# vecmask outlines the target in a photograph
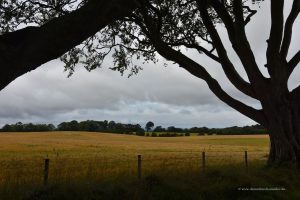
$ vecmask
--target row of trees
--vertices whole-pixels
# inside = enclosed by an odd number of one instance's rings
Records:
[[[151,122],[146,123],[145,128],[138,124],[126,124],[118,123],[114,121],[106,121],[108,120],[100,121],[88,120],[79,122],[75,120],[68,122],[62,122],[56,127],[52,124],[34,124],[30,123],[24,124],[20,122],[11,125],[7,124],[0,129],[1,132],[27,132],[50,131],[79,131],[102,132],[106,132],[128,134],[145,135],[145,131],[154,133],[157,135],[158,133],[163,135],[167,133],[167,136],[174,136],[171,134],[180,133],[183,135],[189,135],[189,133],[196,133],[200,135],[209,134],[218,134],[222,135],[239,134],[265,134],[266,132],[264,128],[260,125],[246,126],[242,127],[232,126],[234,127],[220,128],[194,127],[190,128],[179,128],[172,126],[165,128],[161,126],[156,126],[154,129],[154,123],[150,121]]]
[[[8,124],[4,125],[0,131],[3,132],[30,132],[53,131],[80,131],[101,132],[124,133],[128,134],[132,134],[134,133],[138,135],[144,135],[144,129],[138,124],[127,124],[117,123],[113,121],[106,121],[108,120],[100,121],[95,121],[91,120],[83,121],[79,122],[75,120],[68,122],[64,122],[60,123],[56,128],[53,124],[38,124],[26,123],[18,122],[14,124]]]
[[[177,133],[198,133],[198,135],[203,135],[207,134],[209,135],[213,134],[224,135],[233,135],[252,134],[266,134],[266,130],[260,125],[251,125],[253,126],[248,126],[240,127],[236,126],[223,128],[213,128],[201,127],[183,128],[179,128],[172,126],[165,128],[161,126],[156,126],[153,130],[153,132],[158,132]]]
[[[74,121],[60,123],[57,127],[57,130],[62,131],[81,131],[102,132],[123,133],[129,134],[134,133],[138,135],[144,135],[144,129],[138,124],[126,124],[118,123],[114,121],[108,121],[106,120],[102,121],[98,121],[90,120],[78,122],[76,120],[72,120]]]
[[[0,129],[1,132],[36,132],[49,131],[53,131],[57,128],[52,124],[34,124],[30,123],[24,124],[20,122],[15,123],[17,124],[7,124],[2,127],[2,129]]]

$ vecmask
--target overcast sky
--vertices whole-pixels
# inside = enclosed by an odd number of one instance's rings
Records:
[[[0,92],[0,126],[9,123],[15,123],[19,121],[26,123],[30,122],[37,123],[52,123],[57,124],[63,121],[80,120],[113,120],[124,123],[139,123],[143,125],[150,120],[159,125],[166,127],[173,125],[180,127],[205,126],[210,127],[224,127],[236,125],[241,126],[254,124],[256,123],[234,110],[215,97],[202,80],[194,77],[184,70],[171,63],[167,67],[163,67],[164,58],[157,64],[146,64],[141,72],[136,76],[128,78],[108,69],[112,66],[111,59],[107,59],[102,68],[89,72],[79,66],[73,76],[67,78],[67,73],[63,71],[63,64],[57,60],[51,61],[36,70],[21,76]],[[266,40],[269,34],[270,20],[268,2],[261,3],[261,8],[248,26],[247,32],[258,63],[262,67],[265,63]],[[256,108],[260,108],[259,102],[245,96],[233,88],[226,79],[219,65],[193,52],[186,52],[190,57],[208,67],[208,71],[219,80],[223,88],[234,97]],[[299,17],[295,24],[292,46],[290,51],[292,56],[299,49],[300,39],[300,25]],[[299,79],[300,71],[298,66],[288,83],[291,90],[300,83]],[[229,53],[237,67],[240,63],[237,58],[227,44]],[[226,36],[224,28],[219,27],[220,35]],[[242,76],[247,77],[242,69],[238,69]],[[268,75],[263,66],[263,74]],[[293,0],[286,0],[287,5]],[[285,10],[288,11],[289,5]]]

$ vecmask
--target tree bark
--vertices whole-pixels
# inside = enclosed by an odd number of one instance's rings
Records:
[[[292,116],[283,116],[279,115],[277,116],[273,116],[271,120],[275,122],[271,122],[267,129],[270,137],[270,150],[268,162],[269,165],[281,165],[279,166],[287,165],[291,165],[299,167],[300,161],[300,142],[299,138],[300,132],[296,129],[293,128],[299,125],[293,125],[293,121],[296,119],[289,118]]]
[[[109,24],[132,13],[137,6],[136,0],[90,0],[84,6],[77,10],[61,17],[55,18],[40,27],[29,27],[9,33],[0,36],[0,66],[1,70],[0,77],[0,91],[16,78],[32,70],[49,61],[57,58],[96,33]]]
[[[286,88],[285,92],[277,87],[276,92],[274,89],[275,87],[267,92],[265,98],[262,102],[264,113],[268,122],[266,128],[270,138],[270,150],[269,155],[268,164],[274,166],[281,166],[290,165],[294,166],[299,167],[300,161],[300,122],[299,101],[295,101],[292,97],[290,92]]]

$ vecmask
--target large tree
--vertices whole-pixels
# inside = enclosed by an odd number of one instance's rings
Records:
[[[284,0],[270,0],[271,20],[271,26],[266,55],[267,62],[265,66],[268,70],[270,77],[265,77],[261,72],[247,37],[245,28],[256,11],[251,9],[247,1],[239,0],[123,0],[85,0],[44,1],[19,0],[21,1],[3,1],[0,8],[2,17],[7,20],[1,21],[2,32],[9,32],[0,36],[0,62],[2,70],[0,77],[0,89],[4,87],[15,78],[47,61],[60,56],[66,67],[72,74],[77,63],[82,63],[89,71],[100,66],[104,58],[112,52],[114,60],[114,69],[122,73],[129,68],[133,74],[140,70],[140,65],[135,65],[132,61],[140,58],[155,61],[157,53],[169,60],[173,61],[193,75],[205,81],[213,93],[221,100],[239,112],[252,119],[266,128],[270,137],[270,144],[269,164],[293,163],[298,165],[300,160],[300,86],[289,92],[287,83],[290,76],[300,60],[300,50],[294,55],[288,55],[292,36],[293,25],[300,11],[300,0],[293,0],[292,7],[285,21],[283,14]],[[184,53],[184,49],[193,50],[208,57],[221,67],[229,80],[239,91],[261,102],[261,109],[256,109],[234,98],[224,91],[219,82],[208,73],[204,64],[196,61]],[[217,28],[217,24],[224,24],[228,37],[233,49],[242,63],[236,67],[228,55],[227,50]],[[14,29],[25,23],[31,23],[38,26],[23,29],[13,32]],[[243,78],[235,68],[243,67],[247,74],[247,79]]]

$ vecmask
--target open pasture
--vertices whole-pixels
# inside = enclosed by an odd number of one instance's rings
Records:
[[[193,177],[197,174],[202,174],[202,152],[206,151],[206,161],[207,169],[211,169],[222,166],[230,165],[234,166],[238,169],[245,171],[244,158],[244,151],[248,151],[249,167],[251,170],[257,167],[256,163],[264,163],[267,159],[266,155],[269,147],[269,137],[264,135],[220,136],[216,135],[210,136],[162,137],[144,137],[132,135],[113,134],[105,133],[75,132],[40,132],[36,133],[0,133],[0,194],[9,199],[16,197],[15,199],[19,199],[25,191],[30,191],[43,186],[44,161],[45,157],[50,159],[49,176],[49,185],[55,185],[59,184],[68,185],[78,183],[90,184],[99,181],[108,181],[112,182],[121,177],[127,177],[126,180],[137,180],[137,155],[142,155],[142,178],[154,175],[152,174],[168,177],[181,174],[185,177]]]
[[[26,159],[51,157],[56,156],[73,157],[100,156],[109,157],[114,159],[135,156],[139,154],[147,156],[155,155],[162,156],[172,154],[178,155],[181,154],[198,154],[203,151],[210,152],[232,152],[243,151],[268,152],[269,144],[269,138],[265,135],[225,135],[174,137],[140,137],[133,135],[129,135],[102,133],[78,132],[38,132],[34,133],[0,133],[0,159]]]

